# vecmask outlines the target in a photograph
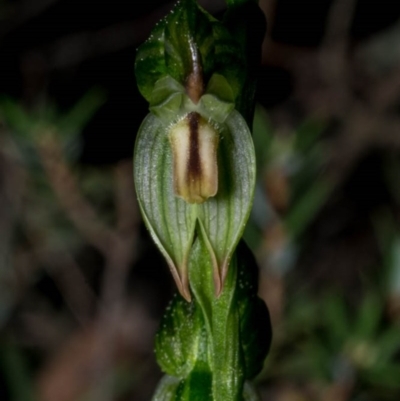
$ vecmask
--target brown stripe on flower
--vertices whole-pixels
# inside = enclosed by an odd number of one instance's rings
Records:
[[[189,130],[190,134],[189,145],[189,154],[187,166],[188,174],[188,179],[191,180],[201,176],[201,167],[199,141],[199,123],[200,115],[196,112],[191,112],[186,117],[189,123]]]
[[[218,184],[217,150],[219,139],[219,134],[198,112],[189,112],[187,116],[172,127],[169,133],[169,140],[171,145],[173,160],[173,174],[174,188],[176,195],[182,198],[189,203],[201,203],[217,193]]]

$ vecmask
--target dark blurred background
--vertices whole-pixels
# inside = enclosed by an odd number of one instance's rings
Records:
[[[136,48],[147,38],[154,24],[170,10],[174,2],[145,1],[0,0],[0,401],[149,401],[161,374],[154,359],[153,341],[160,317],[175,290],[167,266],[150,239],[138,212],[132,179],[132,151],[137,130],[148,109],[137,89],[133,70]],[[244,236],[258,258],[260,269],[260,294],[269,305],[274,331],[272,350],[256,382],[264,401],[398,401],[400,397],[400,2],[385,0],[260,0],[269,25],[262,49],[262,65],[259,72],[254,130],[258,168],[258,179],[254,208]],[[217,17],[222,15],[226,4],[221,0],[204,0],[199,3]]]

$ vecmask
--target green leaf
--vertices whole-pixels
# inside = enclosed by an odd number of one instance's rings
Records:
[[[179,82],[184,83],[190,74],[199,68],[206,78],[213,69],[213,60],[210,56],[213,50],[213,38],[211,21],[214,20],[211,16],[198,6],[196,1],[192,0],[184,0],[179,2],[167,17],[167,22],[165,28],[165,59],[168,73]]]
[[[385,364],[395,357],[396,353],[400,352],[400,329],[397,325],[393,325],[386,330],[381,334],[379,335],[375,341],[378,350],[379,356],[377,360],[377,364],[382,365],[380,364]]]
[[[222,101],[229,103],[233,103],[235,99],[234,94],[232,88],[230,84],[224,76],[218,73],[214,73],[207,84],[206,93],[218,97]]]
[[[54,104],[48,103],[45,104],[35,112],[27,112],[17,103],[7,98],[0,102],[0,111],[3,115],[6,122],[14,132],[16,134],[23,139],[32,139],[32,135],[39,135],[50,130],[58,135],[65,137],[70,137],[79,134],[84,126],[88,123],[95,113],[104,103],[106,99],[105,93],[99,88],[93,88],[86,93],[65,115],[59,115]]]
[[[159,383],[153,396],[152,401],[170,401],[175,400],[176,393],[181,380],[173,376],[165,375]]]
[[[368,370],[362,371],[362,378],[368,381],[370,385],[381,386],[390,389],[400,389],[400,383],[399,379],[400,375],[400,363],[391,363],[384,366],[375,367]]]
[[[224,16],[224,26],[228,29],[231,40],[234,40],[244,63],[239,65],[241,73],[228,77],[225,72],[221,75],[225,75],[230,83],[240,76],[241,83],[240,94],[237,98],[236,103],[236,108],[246,120],[247,124],[251,127],[254,114],[254,99],[256,86],[256,82],[255,78],[261,61],[261,46],[264,38],[266,27],[266,22],[265,17],[258,5],[257,1],[247,0],[233,0],[228,2],[228,9]],[[224,63],[225,68],[229,69],[229,63]]]
[[[223,76],[219,74],[213,74],[206,89],[206,93],[200,98],[201,105],[205,113],[209,115],[213,120],[219,123],[224,123],[234,108],[234,96],[231,87]]]
[[[250,132],[244,120],[237,111],[233,111],[225,121],[225,126],[222,131],[218,153],[219,185],[217,195],[199,206],[199,218],[201,230],[212,256],[214,276],[217,294],[221,292],[223,283],[227,274],[229,264],[233,253],[243,232],[250,213],[254,194],[255,182],[255,159],[254,148]]]
[[[29,370],[27,358],[26,354],[14,344],[10,342],[5,342],[1,345],[0,352],[0,363],[2,366],[2,371],[9,390],[11,399],[14,400],[34,401],[37,399],[32,381],[32,374]]]
[[[255,111],[253,122],[253,127],[252,132],[256,155],[257,169],[257,173],[260,178],[265,172],[265,167],[268,162],[268,156],[272,141],[274,137],[273,128],[266,111],[260,104],[256,104]]]
[[[156,336],[156,350],[157,360],[163,371],[170,375],[182,378],[188,376],[200,358],[199,353],[204,351],[205,344],[202,343],[206,337],[204,321],[201,312],[196,304],[187,302],[179,296],[175,296],[169,306],[161,321],[160,329]]]
[[[25,139],[31,135],[37,123],[17,102],[8,98],[3,98],[0,102],[0,112],[5,122],[15,134]]]
[[[181,381],[179,385],[177,390],[176,397],[173,401],[215,401],[213,396],[212,389],[212,374],[207,365],[202,362],[203,361],[198,361],[194,369],[190,373],[187,378]]]
[[[239,399],[243,388],[244,378],[240,346],[239,317],[235,299],[236,278],[237,276],[236,259],[232,259],[232,265],[227,277],[225,286],[219,298],[215,298],[212,283],[212,261],[203,237],[199,236],[195,242],[191,254],[189,267],[191,288],[199,305],[203,312],[210,341],[209,359],[211,369],[213,373],[213,401],[235,401]]]
[[[306,120],[296,129],[296,133],[294,147],[299,153],[306,156],[308,152],[312,151],[316,146],[316,142],[320,137],[327,125],[325,121],[313,119],[310,118]]]
[[[370,292],[366,294],[360,307],[358,315],[355,323],[353,335],[357,338],[367,340],[373,340],[377,333],[378,332],[384,309],[383,301],[375,293]]]
[[[351,328],[347,311],[348,309],[344,300],[339,294],[334,293],[327,296],[323,300],[321,313],[323,315],[332,350],[337,351],[341,349],[346,339],[351,333]]]
[[[262,370],[265,357],[267,356],[271,344],[272,336],[272,331],[271,324],[267,307],[264,301],[257,296],[258,288],[258,268],[254,256],[244,241],[241,241],[237,249],[238,269],[238,275],[236,289],[236,303],[239,310],[240,330],[240,341],[242,350],[245,375],[245,379],[252,379]]]
[[[152,93],[158,80],[170,76],[185,88],[190,98],[190,87],[194,78],[200,97],[213,74],[224,76],[226,84],[230,87],[229,103],[239,97],[242,93],[244,83],[246,79],[245,60],[238,44],[223,25],[200,7],[195,0],[183,0],[177,4],[164,20],[155,27],[150,37],[138,50],[135,66],[135,72],[139,89],[142,94],[148,101],[152,103]],[[226,101],[227,89],[225,84],[221,92],[215,93],[215,85],[211,84],[209,93],[216,95]]]
[[[268,311],[263,301],[257,297],[257,281],[258,271],[255,260],[247,246],[243,242],[239,245],[238,250],[232,260],[223,290],[219,298],[215,298],[212,282],[212,260],[203,238],[199,236],[196,241],[191,252],[189,268],[190,282],[194,297],[202,311],[210,340],[210,365],[214,373],[213,384],[213,389],[215,400],[236,400],[233,395],[240,393],[243,385],[243,380],[252,378],[260,372],[271,341],[271,327]]]
[[[57,126],[60,133],[65,135],[72,134],[78,134],[91,119],[94,115],[105,102],[106,100],[106,95],[104,91],[99,88],[93,88],[83,95],[68,112],[57,120]]]
[[[213,73],[224,77],[231,88],[233,96],[235,100],[237,110],[242,113],[243,111],[240,106],[241,102],[240,98],[243,96],[244,87],[247,77],[246,61],[238,43],[225,26],[218,22],[213,23],[214,49],[214,54],[212,54],[213,66]],[[224,96],[221,96],[218,91],[218,97],[224,100]],[[253,103],[253,98],[251,101],[247,99],[248,102]]]
[[[138,133],[134,154],[134,177],[139,204],[146,224],[156,244],[166,259],[168,263],[179,290],[186,299],[191,300],[188,286],[187,271],[188,256],[192,244],[196,220],[196,209],[175,195],[173,181],[172,154],[166,131],[167,127],[155,115],[149,114],[142,123]]]
[[[321,380],[331,380],[331,365],[334,358],[336,356],[334,352],[330,351],[325,342],[325,341],[315,335],[309,337],[310,338],[308,342],[304,344],[302,351],[303,355],[307,355],[306,364],[303,370],[298,373],[302,377],[310,375],[315,377]],[[309,373],[306,374],[307,369],[309,369]]]
[[[325,179],[319,179],[309,187],[293,207],[292,209],[285,219],[285,225],[292,238],[295,239],[301,235],[320,210],[321,208],[326,202],[333,189],[333,184]]]
[[[150,111],[164,121],[172,121],[179,118],[181,107],[183,106],[185,89],[182,85],[170,76],[166,75],[155,83],[154,88],[151,94],[150,107]]]
[[[156,25],[148,39],[139,47],[136,58],[135,67],[135,73],[139,90],[143,97],[150,102],[153,89],[156,81],[168,74],[165,61],[164,52],[164,31],[166,23],[166,20],[162,20]]]

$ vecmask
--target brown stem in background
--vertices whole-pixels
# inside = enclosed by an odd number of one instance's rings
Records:
[[[20,286],[25,291],[30,283],[31,284],[32,278],[38,271],[40,267],[45,269],[47,273],[52,279],[63,297],[66,304],[74,316],[81,326],[86,326],[90,320],[91,313],[97,300],[95,295],[86,282],[86,280],[72,255],[63,249],[54,251],[48,246],[47,239],[52,230],[48,229],[39,228],[31,224],[28,218],[24,218],[24,230],[28,237],[32,250],[28,252],[18,251],[20,257],[14,261],[14,268],[21,277]]]
[[[333,110],[338,110],[339,113],[346,112],[348,106],[352,99],[351,88],[349,84],[350,75],[348,55],[349,41],[349,34],[357,0],[337,0],[332,3],[327,19],[327,26],[320,53],[320,72],[323,82],[335,92],[336,96],[334,97],[336,104]]]
[[[12,261],[15,230],[15,222],[21,210],[22,196],[26,183],[26,176],[18,163],[7,154],[7,150],[9,144],[6,137],[6,130],[0,121],[0,303],[2,310],[2,319],[0,319],[0,327],[2,328],[7,311],[11,310],[21,294],[21,289],[18,274],[13,267],[13,259]]]
[[[61,206],[83,237],[103,255],[105,261],[97,321],[97,333],[95,344],[96,350],[93,354],[93,365],[92,390],[97,400],[112,400],[111,388],[108,382],[103,379],[108,376],[114,361],[118,323],[121,319],[125,302],[125,285],[130,266],[136,257],[136,247],[139,218],[138,209],[134,192],[132,174],[132,165],[131,160],[120,162],[114,169],[116,220],[116,227],[112,229],[106,226],[100,219],[91,205],[81,194],[74,177],[65,161],[61,146],[54,134],[50,131],[47,135],[43,135],[37,146],[45,172]]]
[[[52,132],[48,132],[46,135],[42,135],[37,144],[37,148],[46,174],[58,200],[69,218],[87,242],[96,248],[100,253],[104,255],[108,253],[110,246],[115,240],[115,233],[110,229],[101,221],[92,207],[83,197],[73,176],[66,163],[60,144]]]
[[[98,329],[99,333],[96,344],[97,349],[96,356],[95,384],[99,384],[93,388],[96,401],[108,401],[113,399],[112,389],[104,379],[112,366],[115,355],[116,345],[116,340],[118,333],[118,323],[123,317],[125,298],[126,280],[130,265],[136,257],[138,226],[140,219],[133,187],[132,172],[132,164],[130,160],[121,162],[114,168],[115,200],[117,215],[117,240],[110,244],[109,251],[106,255],[106,262],[102,285],[102,296],[98,320]]]

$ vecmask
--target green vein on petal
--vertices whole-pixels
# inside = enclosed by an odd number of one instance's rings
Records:
[[[190,300],[187,269],[188,257],[193,240],[196,221],[196,209],[179,198],[175,196],[173,188],[172,156],[165,125],[154,115],[148,114],[140,127],[137,138],[135,148],[134,176],[138,200],[146,225],[154,241],[167,261],[180,292],[185,299]]]
[[[201,230],[215,264],[214,271],[218,271],[219,279],[214,277],[217,296],[221,292],[226,276],[231,257],[242,234],[250,213],[254,194],[255,180],[255,158],[254,147],[249,129],[245,121],[237,111],[232,111],[225,123],[225,128],[221,133],[221,138],[218,152],[219,156],[218,162],[219,172],[219,187],[217,195],[199,206],[199,218]]]

